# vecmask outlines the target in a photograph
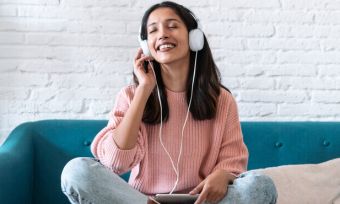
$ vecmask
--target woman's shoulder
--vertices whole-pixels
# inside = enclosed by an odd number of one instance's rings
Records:
[[[220,100],[225,101],[235,100],[234,99],[234,98],[230,90],[223,86],[221,86],[220,89]]]
[[[127,93],[134,93],[137,87],[137,85],[135,84],[130,84],[125,86],[120,90]]]
[[[236,100],[233,95],[229,90],[224,87],[222,87],[221,86],[220,91],[221,89],[218,104],[218,110],[223,112],[227,111],[227,112],[231,110],[232,109],[237,109],[237,104]]]
[[[121,88],[121,89],[118,94],[118,97],[125,97],[129,99],[132,99],[133,97],[137,86],[134,84],[131,84],[127,85]]]

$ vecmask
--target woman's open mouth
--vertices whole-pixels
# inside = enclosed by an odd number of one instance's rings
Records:
[[[164,43],[166,44],[162,44],[157,47],[157,51],[164,52],[170,51],[171,50],[176,47],[176,45],[171,43]]]

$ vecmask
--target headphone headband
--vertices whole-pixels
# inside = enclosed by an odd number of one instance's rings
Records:
[[[202,26],[198,18],[189,10],[184,7],[183,7],[185,11],[189,13],[193,18],[195,21],[198,27],[189,31],[189,44],[190,50],[196,52],[203,49],[204,45],[204,35],[202,30]],[[142,39],[142,23],[139,29],[139,31],[138,40],[142,49],[144,54],[148,56],[151,56],[151,54],[147,44],[147,39],[145,40]]]

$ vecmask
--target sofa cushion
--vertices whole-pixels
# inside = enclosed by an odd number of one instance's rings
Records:
[[[278,193],[278,204],[295,204],[307,203],[311,204],[328,203],[340,204],[340,158],[329,160],[329,161],[317,164],[288,165],[254,170],[255,171],[264,173],[272,178],[276,186]]]

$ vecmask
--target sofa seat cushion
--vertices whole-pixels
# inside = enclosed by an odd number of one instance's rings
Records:
[[[282,166],[268,168],[253,170],[256,171],[261,172],[271,177],[275,183],[278,193],[278,204],[299,204],[303,203],[316,204],[325,203],[340,204],[340,158],[339,158],[316,164],[286,165]]]

